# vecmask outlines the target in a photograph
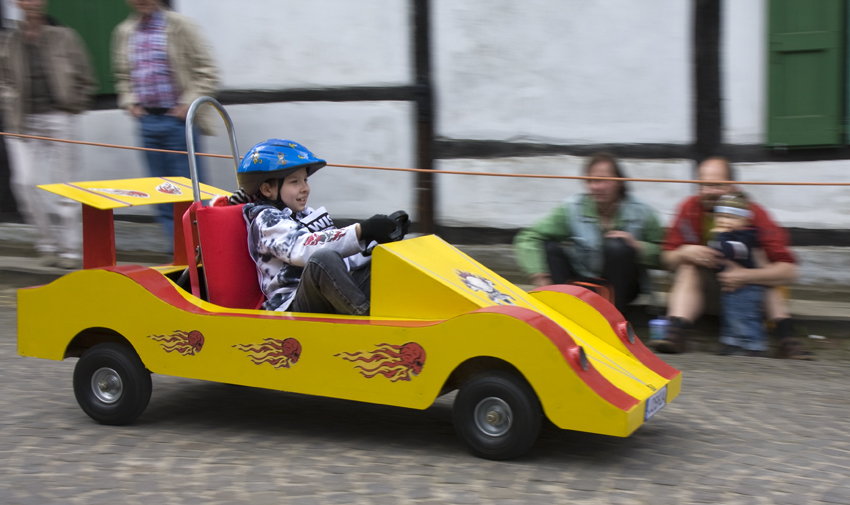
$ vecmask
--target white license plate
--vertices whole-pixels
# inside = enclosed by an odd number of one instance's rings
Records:
[[[652,416],[662,409],[666,404],[667,390],[667,386],[664,386],[663,388],[647,399],[646,404],[645,420],[649,420]]]

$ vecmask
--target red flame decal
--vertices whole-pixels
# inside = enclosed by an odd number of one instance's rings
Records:
[[[182,355],[187,356],[195,355],[202,350],[205,340],[200,331],[195,330],[188,332],[177,330],[170,335],[151,335],[147,337],[160,343],[160,346],[167,352],[177,352]]]
[[[378,345],[375,351],[359,351],[352,353],[345,352],[334,355],[351,362],[360,362],[370,364],[355,366],[365,378],[372,378],[380,374],[393,382],[402,380],[409,381],[420,373],[424,365],[426,357],[425,351],[418,343],[410,342],[402,345],[393,345],[385,343]]]
[[[249,358],[257,365],[268,363],[275,368],[289,368],[299,360],[302,350],[300,342],[294,338],[287,338],[283,340],[271,338],[265,338],[262,343],[252,344],[235,344],[234,347],[247,353]]]

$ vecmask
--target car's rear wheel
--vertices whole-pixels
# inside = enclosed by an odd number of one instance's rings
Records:
[[[152,390],[150,372],[146,370],[140,358],[132,348],[117,343],[104,343],[93,346],[82,355],[75,368],[73,380],[75,396],[82,410],[98,423],[110,425],[122,425],[131,423],[143,413],[149,402]]]
[[[455,399],[453,410],[453,419],[456,433],[474,455],[487,459],[504,460],[517,457],[529,451],[540,433],[542,415],[539,400],[529,385],[522,379],[510,373],[498,371],[486,373],[475,376],[462,386]]]

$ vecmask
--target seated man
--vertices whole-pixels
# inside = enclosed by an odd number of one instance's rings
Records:
[[[394,241],[397,222],[384,215],[379,215],[341,229],[336,228],[322,207],[316,211],[306,205],[310,190],[307,177],[326,165],[325,161],[317,158],[303,146],[292,141],[272,139],[255,145],[244,158],[237,172],[240,189],[231,199],[232,203],[248,201],[243,208],[243,215],[247,224],[249,253],[256,264],[262,290],[266,297],[265,310],[369,315],[370,306],[371,257],[361,254],[376,243]]]
[[[657,342],[656,351],[664,353],[680,353],[685,351],[686,332],[702,313],[707,296],[718,297],[720,290],[733,291],[747,285],[762,285],[768,287],[765,296],[765,311],[769,320],[773,321],[780,348],[780,357],[794,359],[812,359],[812,354],[804,349],[795,336],[786,303],[776,287],[789,284],[797,278],[795,259],[789,250],[787,233],[775,224],[762,207],[751,202],[752,226],[757,229],[757,239],[767,257],[767,264],[760,268],[745,268],[733,262],[726,262],[723,271],[717,271],[723,254],[709,247],[710,231],[714,226],[714,208],[718,198],[734,189],[727,181],[734,180],[731,166],[725,158],[715,157],[707,159],[700,164],[698,177],[701,181],[699,194],[688,198],[682,204],[662,247],[662,262],[676,275],[668,300],[668,317],[670,324],[665,338]]]
[[[630,196],[623,180],[586,180],[587,192],[575,196],[552,210],[550,214],[531,226],[519,232],[514,239],[514,248],[518,264],[536,286],[566,283],[589,278],[602,278],[614,288],[614,304],[621,312],[641,291],[650,292],[646,268],[658,267],[659,245],[663,234],[654,209]],[[608,154],[597,154],[589,159],[583,175],[599,177],[624,177],[617,161]]]

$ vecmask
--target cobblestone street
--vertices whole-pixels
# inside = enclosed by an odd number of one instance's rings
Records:
[[[192,503],[313,504],[336,503],[598,503],[605,504],[760,503],[802,504],[820,502],[850,504],[850,395],[847,390],[850,361],[827,353],[818,362],[798,362],[759,358],[721,357],[703,352],[671,357],[667,361],[684,372],[683,393],[630,438],[622,439],[561,431],[548,425],[530,454],[512,462],[493,462],[475,458],[464,452],[451,426],[451,397],[444,397],[424,412],[159,376],[153,376],[154,390],[149,408],[133,426],[113,427],[97,425],[84,414],[75,401],[71,381],[76,358],[62,363],[17,356],[15,293],[10,287],[0,289],[0,455],[0,504]]]

